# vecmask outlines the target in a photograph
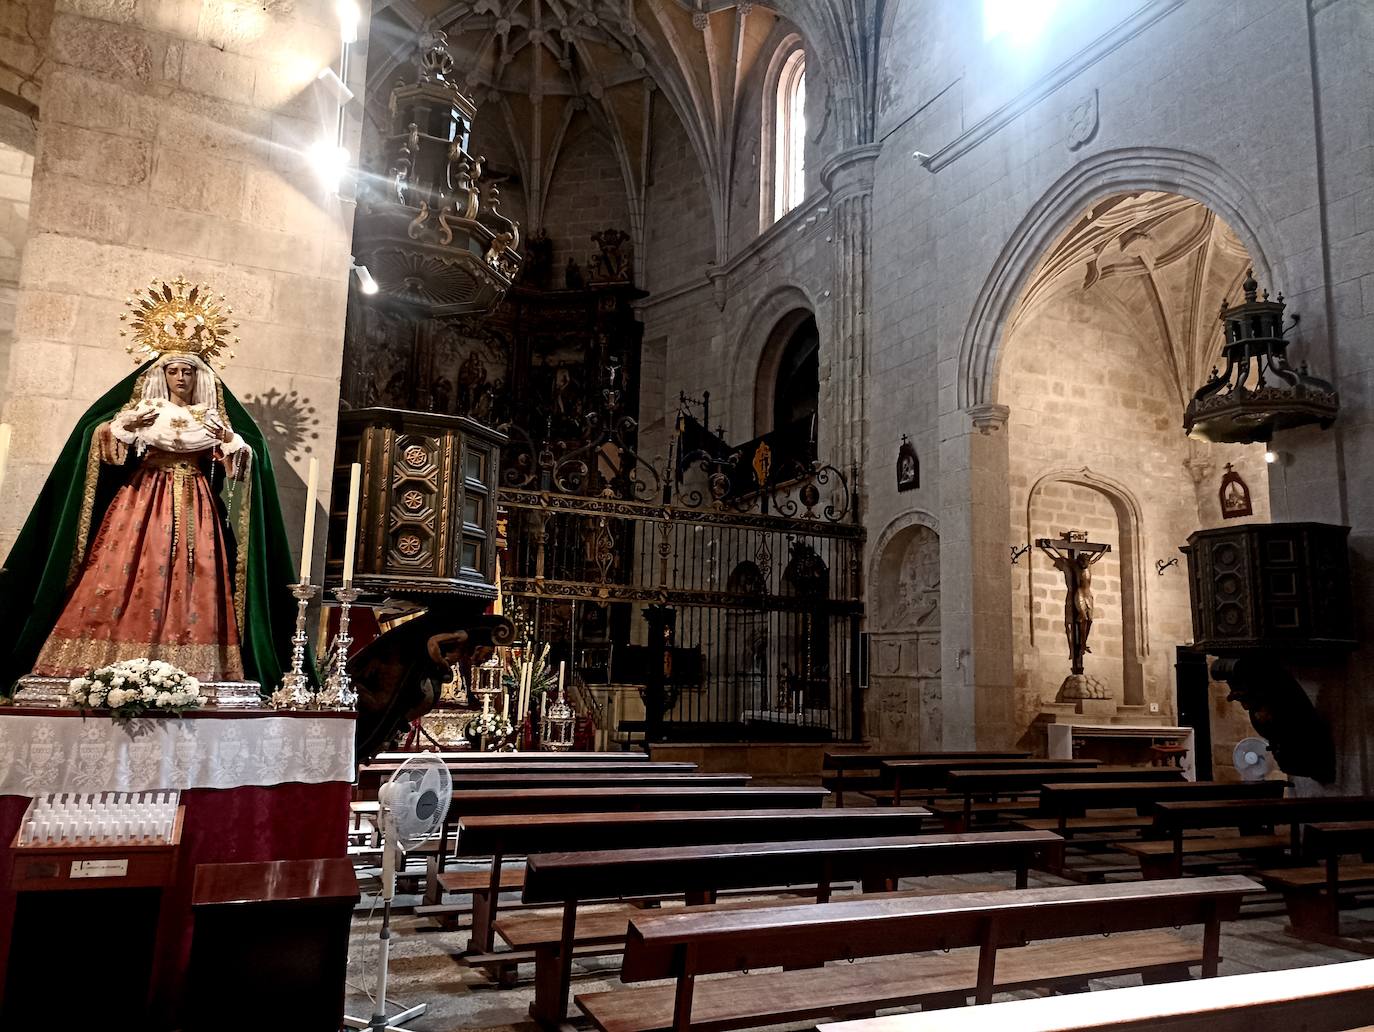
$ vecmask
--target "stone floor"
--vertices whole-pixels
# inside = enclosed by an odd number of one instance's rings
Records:
[[[415,897],[400,896],[393,926],[390,999],[403,1006],[428,1002],[428,1013],[406,1024],[410,1032],[455,1032],[473,1030],[516,1030],[530,1032],[537,1027],[527,1016],[533,993],[530,968],[521,968],[522,981],[512,990],[497,990],[480,971],[470,968],[460,957],[469,937],[466,929],[443,933],[429,919],[417,919],[408,912]],[[1362,959],[1374,955],[1374,906],[1344,912],[1340,944],[1318,945],[1291,936],[1281,906],[1249,907],[1240,920],[1223,925],[1221,974],[1235,974]],[[349,973],[348,1013],[366,1018],[372,1007],[363,988],[372,989],[380,913],[371,911],[376,879],[364,881],[364,899],[355,918]],[[597,958],[574,964],[574,993],[614,988],[620,984],[616,973],[619,958]],[[1011,876],[981,875],[904,882],[902,887],[947,887],[951,892],[968,885],[990,886],[1002,880],[1011,888]],[[1094,983],[1093,988],[1139,983],[1138,979],[1125,978]],[[1049,885],[1062,883],[1051,876],[1032,876],[1032,884]],[[1201,929],[1184,929],[1200,936]],[[812,1022],[795,1028],[813,1028]]]

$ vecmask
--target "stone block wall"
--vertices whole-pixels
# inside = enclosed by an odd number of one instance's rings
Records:
[[[564,269],[570,256],[583,267],[598,249],[591,239],[593,234],[609,227],[632,233],[625,183],[610,140],[592,122],[586,113],[578,113],[569,124],[544,207],[544,226],[553,242],[554,285],[562,286]]]
[[[661,292],[687,284],[704,285],[706,266],[715,257],[712,215],[700,164],[681,123],[666,99],[656,96],[653,103],[651,152],[645,202],[645,255],[638,265],[640,285],[651,292]]]
[[[328,501],[351,241],[352,205],[325,191],[304,156],[311,143],[335,133],[333,101],[314,83],[317,70],[337,60],[341,41],[333,4],[312,0],[287,6],[243,7],[202,0],[156,0],[136,5],[109,0],[59,0],[47,42],[29,223],[3,417],[15,426],[9,478],[0,509],[0,551],[9,547],[70,428],[87,405],[133,368],[118,338],[118,316],[131,289],[179,275],[207,282],[230,298],[243,340],[224,380],[258,415],[271,444],[288,527],[300,527],[305,505],[303,469],[314,454],[326,471],[317,503]],[[353,88],[359,93],[367,55],[358,44],[352,60]],[[356,129],[346,139],[356,153]]]
[[[28,229],[30,187],[33,171],[33,156],[18,148],[0,143],[0,379],[8,368],[10,351],[13,343],[20,268]]]

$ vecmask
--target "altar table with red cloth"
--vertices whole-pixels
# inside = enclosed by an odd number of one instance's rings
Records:
[[[177,1008],[192,939],[191,896],[197,864],[346,857],[356,715],[350,712],[290,712],[270,710],[203,710],[172,718],[141,721],[134,734],[104,716],[68,710],[11,706],[0,708],[0,926],[0,994],[11,950],[25,948],[11,936],[16,904],[13,844],[29,801],[34,796],[56,792],[179,790],[185,813],[175,885],[163,895],[153,982],[157,988],[154,1009],[169,1025]],[[58,967],[69,970],[70,958],[53,958]]]

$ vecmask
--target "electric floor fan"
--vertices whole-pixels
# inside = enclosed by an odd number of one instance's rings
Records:
[[[426,1012],[427,1003],[402,1010],[388,1018],[386,1014],[391,927],[390,918],[395,891],[398,863],[403,866],[406,853],[440,830],[451,801],[452,784],[450,771],[440,759],[427,754],[418,754],[404,762],[378,792],[379,822],[382,844],[381,900],[382,912],[373,1001],[373,1013],[369,1019],[345,1017],[345,1027],[380,1032],[405,1032],[400,1026]]]
[[[1262,739],[1253,736],[1242,739],[1233,749],[1233,762],[1243,781],[1249,782],[1263,780],[1273,768],[1273,761],[1267,743]]]

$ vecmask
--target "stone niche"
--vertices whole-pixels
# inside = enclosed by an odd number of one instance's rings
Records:
[[[880,544],[870,595],[870,676],[865,718],[868,734],[880,748],[939,749],[941,736],[939,715],[941,700],[939,535],[931,527],[911,524]]]

